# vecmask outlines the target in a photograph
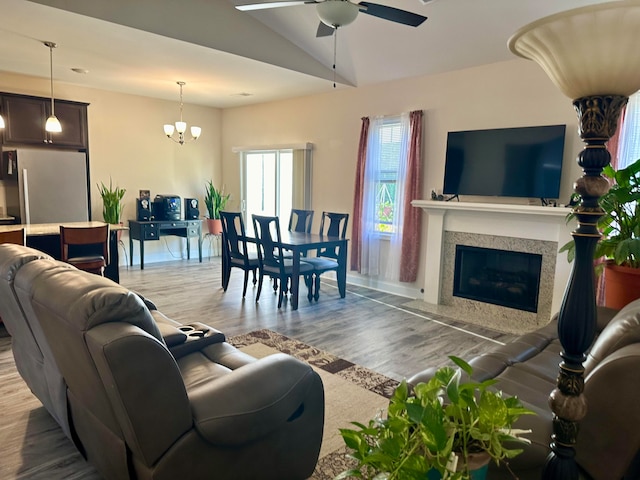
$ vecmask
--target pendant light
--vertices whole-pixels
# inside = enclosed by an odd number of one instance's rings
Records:
[[[182,145],[186,142],[184,134],[185,134],[188,125],[183,120],[183,87],[186,83],[182,81],[177,82],[180,88],[180,120],[175,122],[175,126],[170,124],[164,124],[164,132],[167,137],[177,143]],[[198,139],[201,133],[201,128],[197,126],[190,126],[191,137],[190,141]],[[178,134],[178,138],[173,137],[174,129]]]
[[[55,115],[54,99],[53,84],[53,61],[52,56],[53,48],[57,48],[57,44],[53,42],[46,41],[42,43],[49,48],[50,52],[50,79],[51,101],[51,114],[48,118],[46,122],[45,129],[48,132],[56,133],[60,133],[62,130],[61,124]]]

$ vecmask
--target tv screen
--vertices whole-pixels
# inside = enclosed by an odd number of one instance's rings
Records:
[[[566,125],[560,125],[448,132],[443,193],[457,195],[499,196],[557,199],[559,194]]]

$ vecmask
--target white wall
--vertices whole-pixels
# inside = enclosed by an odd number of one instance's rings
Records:
[[[369,87],[333,90],[328,82],[327,93],[277,102],[224,110],[222,116],[222,153],[224,182],[237,200],[240,190],[240,173],[238,156],[231,151],[234,146],[280,144],[310,142],[314,143],[313,162],[312,208],[318,212],[325,210],[352,213],[354,180],[361,117],[390,114],[419,109],[425,110],[424,122],[423,193],[425,198],[433,187],[442,189],[447,131],[555,124],[568,124],[561,192],[561,199],[568,201],[573,181],[581,174],[574,160],[582,145],[577,133],[577,119],[570,101],[559,92],[535,63],[517,59],[509,61],[442,74],[392,82]],[[389,285],[350,272],[350,281],[397,292],[415,298],[421,297],[420,290],[423,286],[424,271],[420,271],[414,284]],[[425,216],[423,226],[425,239],[428,223]],[[424,252],[419,265],[424,263]]]
[[[431,188],[442,188],[447,131],[458,130],[556,124],[568,124],[561,198],[568,201],[573,182],[581,173],[574,160],[581,147],[577,132],[577,119],[570,101],[559,92],[536,64],[525,60],[514,60],[442,74],[392,82],[368,87],[336,89],[327,81],[327,93],[282,101],[222,110],[185,104],[185,119],[204,128],[201,140],[181,147],[167,140],[162,133],[162,125],[176,120],[178,113],[178,103],[84,88],[66,84],[56,84],[56,97],[89,103],[89,134],[92,187],[92,212],[95,219],[101,219],[101,203],[94,183],[112,178],[126,189],[124,219],[135,218],[135,200],[139,189],[150,189],[152,193],[174,193],[183,197],[196,196],[202,201],[204,182],[211,177],[218,184],[225,184],[232,197],[229,208],[238,210],[240,195],[240,163],[238,155],[232,152],[233,147],[266,145],[314,143],[312,205],[317,212],[330,211],[352,212],[356,156],[361,117],[390,114],[419,109],[424,109],[423,198],[427,196]],[[0,73],[0,91],[48,96],[48,80]],[[349,280],[419,298],[424,276],[421,269],[416,283],[391,285],[351,273]],[[168,248],[163,241],[148,243],[145,261],[168,260],[183,247],[180,240],[169,240]],[[424,217],[423,234],[425,239],[428,222]]]
[[[216,183],[222,182],[221,151],[221,110],[213,108],[184,104],[184,117],[188,124],[202,126],[202,135],[198,141],[181,146],[165,138],[162,127],[166,123],[172,123],[179,119],[178,93],[176,89],[176,101],[167,101],[79,87],[67,84],[55,83],[55,94],[57,98],[89,103],[88,112],[92,219],[102,221],[102,203],[96,186],[100,182],[108,184],[110,176],[114,183],[127,190],[124,199],[123,221],[136,218],[135,201],[141,189],[150,190],[152,197],[159,193],[167,193],[200,198],[202,216],[205,212],[203,197],[205,182],[212,178]],[[49,93],[49,80],[5,73],[0,73],[0,91],[48,97]],[[175,237],[164,237],[158,242],[145,242],[145,262],[173,259],[177,255],[186,255],[184,241]],[[4,190],[5,185],[0,185],[0,206],[6,205]],[[135,241],[135,251],[139,253],[138,245]],[[125,234],[124,238],[128,249],[128,240]]]

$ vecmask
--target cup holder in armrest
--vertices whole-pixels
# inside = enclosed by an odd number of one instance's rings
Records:
[[[216,343],[221,343],[225,341],[225,337],[223,333],[217,330],[199,322],[193,322],[195,323],[183,325],[177,328],[185,334],[186,338],[184,342],[169,348],[174,357],[178,358],[190,353],[196,352],[209,345]]]

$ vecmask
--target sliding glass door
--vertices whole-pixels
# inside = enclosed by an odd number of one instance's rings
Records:
[[[242,168],[242,208],[248,233],[253,234],[253,228],[251,218],[251,214],[278,216],[281,220],[281,228],[287,229],[291,208],[310,209],[310,149],[266,149],[264,150],[248,150],[241,152]]]

